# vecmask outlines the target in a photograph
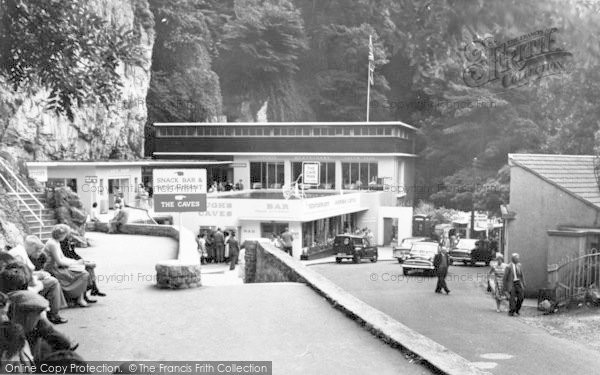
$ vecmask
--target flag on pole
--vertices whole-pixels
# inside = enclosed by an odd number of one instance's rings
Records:
[[[370,34],[369,41],[369,58],[368,56],[369,62],[369,67],[368,65],[369,73],[368,77],[369,83],[369,85],[374,85],[374,80],[373,76],[375,67],[374,52],[374,50],[372,41],[372,37]]]

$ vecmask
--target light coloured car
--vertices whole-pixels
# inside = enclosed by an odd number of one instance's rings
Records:
[[[411,245],[411,249],[408,258],[403,263],[403,274],[408,275],[410,271],[414,271],[415,270],[424,272],[429,274],[433,274],[435,268],[433,264],[434,257],[438,253],[440,245],[434,241],[423,241],[419,242],[416,242]]]
[[[407,259],[409,255],[411,247],[413,243],[418,242],[425,241],[429,239],[428,237],[411,237],[403,239],[398,245],[393,247],[393,257],[397,259],[399,263],[403,263],[405,259]]]

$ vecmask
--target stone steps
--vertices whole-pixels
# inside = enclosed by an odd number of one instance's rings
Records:
[[[43,242],[51,238],[51,233],[52,229],[57,223],[54,210],[46,208],[46,197],[44,193],[31,193],[44,207],[41,211],[41,218],[43,226],[35,217],[40,215],[40,208],[36,200],[26,193],[20,193],[18,194],[10,193],[18,208],[28,225],[30,234],[37,235]],[[36,214],[34,216],[30,211],[27,206]]]

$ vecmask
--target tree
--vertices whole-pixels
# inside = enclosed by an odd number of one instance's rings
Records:
[[[223,27],[223,36],[220,41],[218,70],[223,90],[231,108],[241,101],[250,99],[256,107],[260,107],[267,99],[277,99],[271,96],[282,82],[290,86],[290,79],[298,70],[298,61],[300,56],[308,48],[302,19],[292,2],[285,0],[262,1],[256,0],[240,0],[235,2],[234,10],[235,16]]]
[[[0,5],[0,74],[6,77],[15,90],[34,90],[40,86],[49,90],[48,108],[73,119],[73,107],[97,103],[108,106],[121,98],[121,78],[116,70],[121,62],[132,64],[140,63],[140,55],[137,49],[137,35],[131,30],[117,29],[105,20],[95,14],[87,3],[74,0],[37,1],[33,0],[1,0]]]

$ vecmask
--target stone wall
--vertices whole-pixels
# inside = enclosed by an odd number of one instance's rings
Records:
[[[265,250],[265,246],[272,246],[269,244],[262,243],[258,241],[245,241],[242,247],[245,248],[245,274],[244,283],[275,282],[305,282],[303,278],[297,273],[295,269],[300,263],[279,249],[274,248],[269,251]]]

